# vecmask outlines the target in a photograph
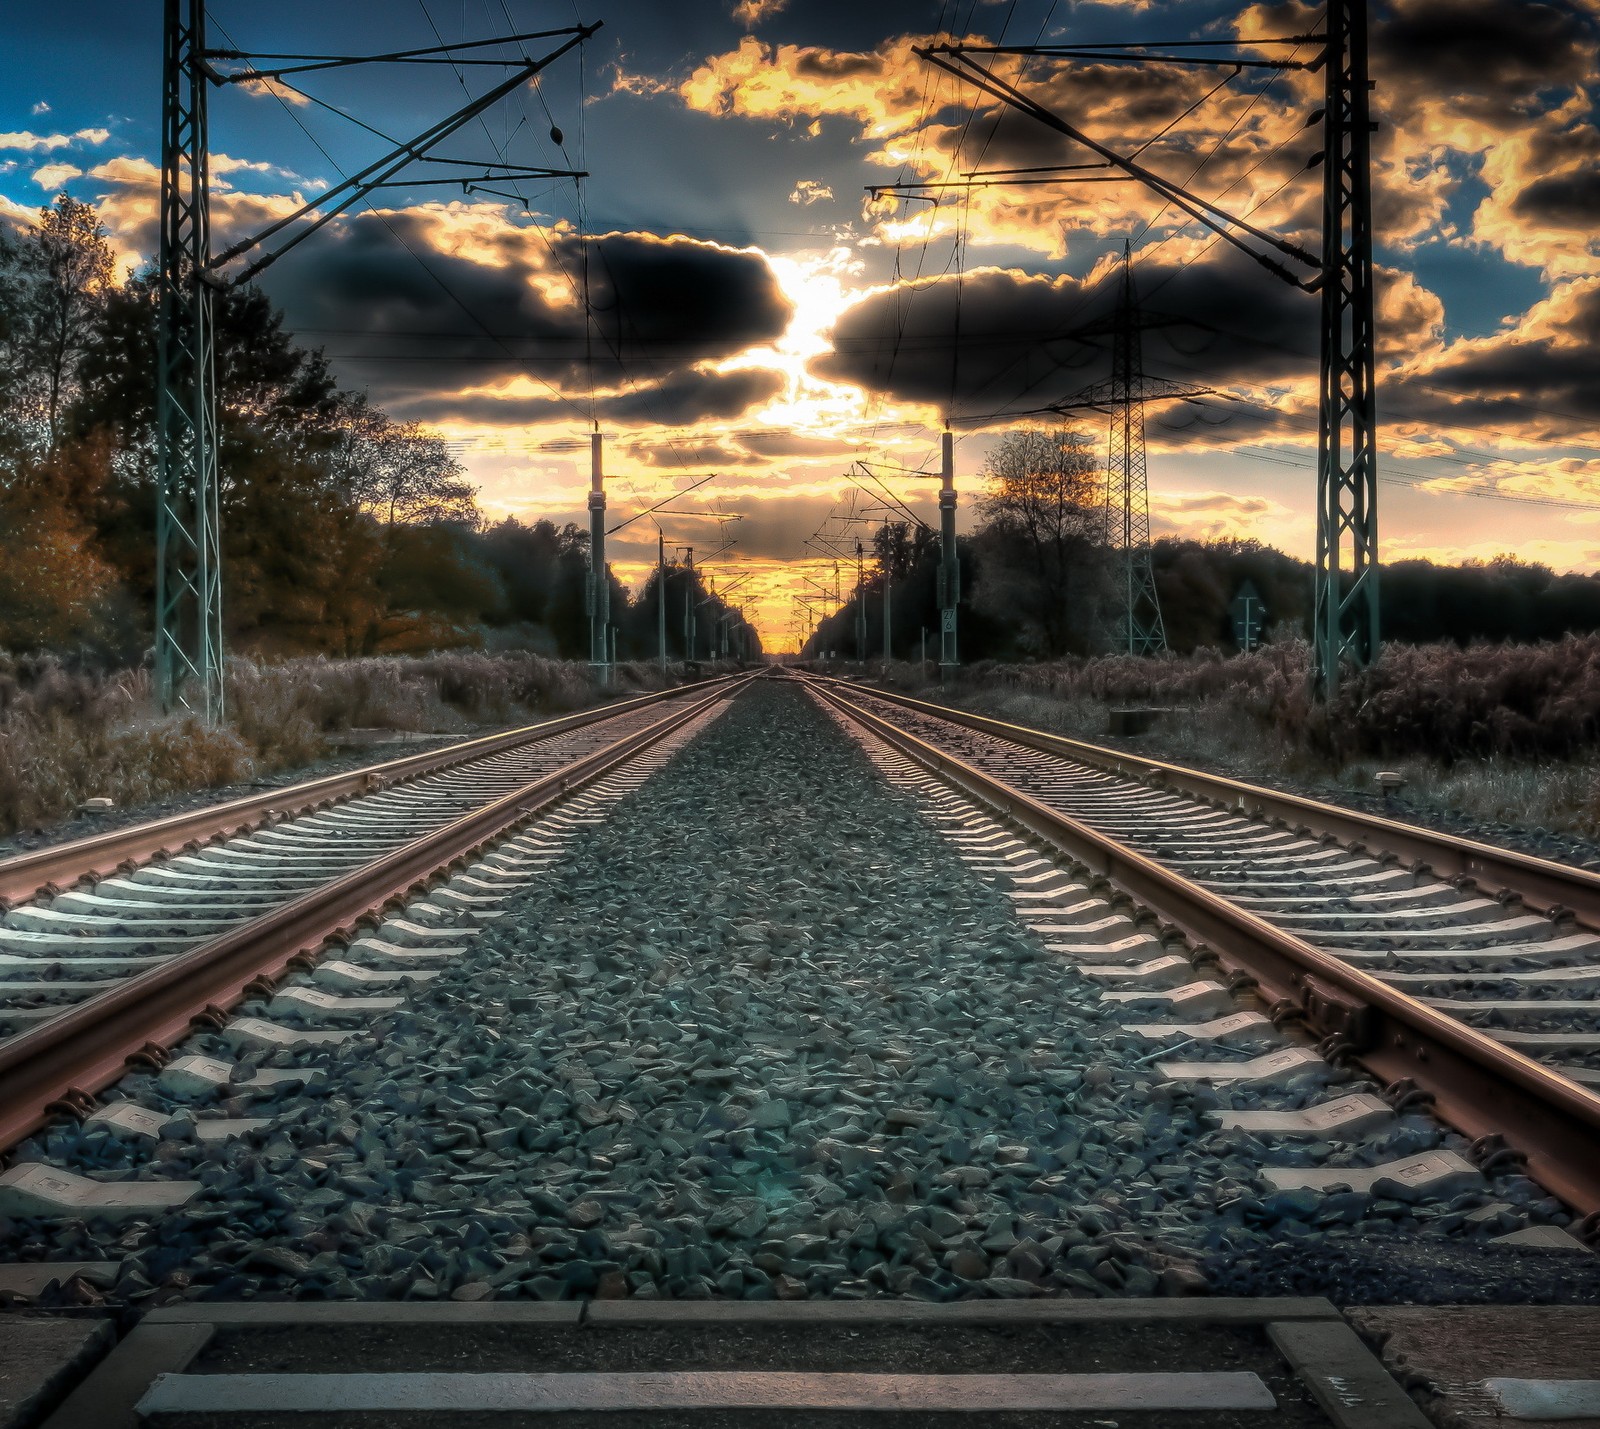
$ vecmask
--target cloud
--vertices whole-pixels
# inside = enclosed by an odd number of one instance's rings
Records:
[[[733,19],[748,28],[753,28],[763,21],[785,10],[790,0],[737,0],[732,11]]]
[[[237,87],[248,93],[257,97],[271,98],[296,107],[305,107],[310,105],[311,101],[307,95],[274,78],[263,77],[240,82]]]
[[[48,191],[57,191],[70,179],[81,176],[84,171],[73,165],[66,163],[52,163],[36,169],[31,176],[33,182]]]
[[[18,149],[26,151],[44,151],[48,152],[67,147],[72,142],[71,136],[63,134],[43,135],[15,131],[11,132],[0,132],[0,149]]]
[[[1600,276],[1564,282],[1504,331],[1482,338],[1460,340],[1406,365],[1389,383],[1391,401],[1398,398],[1408,419],[1451,426],[1488,428],[1506,441],[1521,444],[1593,442],[1600,434]]]
[[[377,390],[380,401],[397,416],[437,423],[533,425],[537,423],[595,419],[608,424],[635,427],[681,427],[704,421],[732,419],[767,401],[784,389],[784,376],[769,369],[750,368],[726,373],[692,367],[653,382],[648,381],[590,397],[576,389],[553,389],[523,378],[456,392],[436,386],[400,391]]]
[[[797,182],[789,197],[791,203],[807,206],[817,202],[834,198],[833,190],[824,181],[813,179],[802,179]]]
[[[31,107],[30,112],[31,116],[40,116],[51,112],[51,105],[46,101],[42,100],[37,102]]]
[[[694,240],[612,232],[585,244],[570,231],[541,232],[509,223],[499,209],[458,205],[359,216],[322,235],[270,273],[269,289],[298,332],[364,333],[360,341],[330,344],[342,370],[371,386],[378,401],[427,419],[536,420],[587,407],[592,384],[597,414],[618,422],[643,425],[735,416],[772,394],[779,379],[764,366],[740,373],[717,373],[709,365],[781,336],[793,311],[761,254]],[[586,248],[593,330],[585,315],[581,284]],[[518,371],[533,375],[533,387],[522,395],[505,384]]]
[[[717,438],[688,438],[668,442],[644,440],[629,442],[622,448],[629,459],[654,467],[687,469],[692,468],[713,468],[751,464],[759,459]]]
[[[832,350],[813,360],[813,372],[901,400],[926,403],[965,419],[1037,409],[1108,379],[1120,265],[1109,253],[1086,278],[1034,274],[1011,268],[989,268],[875,289],[843,313],[832,332]],[[1144,370],[1149,376],[1221,389],[1249,399],[1250,406],[1209,399],[1204,409],[1173,403],[1162,407],[1159,428],[1195,436],[1199,423],[1226,424],[1213,442],[1247,440],[1315,407],[1318,300],[1269,274],[1233,249],[1218,248],[1195,262],[1175,263],[1163,248],[1135,264]],[[1408,272],[1379,268],[1380,363],[1385,367],[1441,350],[1442,304]]]
[[[1115,267],[1105,266],[1086,280],[990,268],[877,290],[843,314],[833,331],[833,350],[812,363],[821,375],[906,400],[948,405],[953,415],[967,415],[1043,405],[1109,375],[1109,331],[1116,300]],[[1137,266],[1139,290],[1149,295],[1147,318],[1164,323],[1144,333],[1146,371],[1190,382],[1194,368],[1212,385],[1267,382],[1284,376],[1286,350],[1292,355],[1315,343],[1316,301],[1259,270],[1241,255],[1228,253],[1183,268],[1149,260]],[[1243,312],[1251,314],[1246,335],[1236,333]]]

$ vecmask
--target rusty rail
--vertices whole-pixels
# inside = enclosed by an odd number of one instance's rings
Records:
[[[331,940],[353,938],[364,920],[376,921],[376,913],[415,894],[433,880],[470,860],[481,848],[561,798],[667,736],[757,675],[706,682],[718,686],[693,704],[540,778],[322,887],[169,960],[0,1045],[0,1149],[8,1148],[43,1125],[55,1109],[81,1111],[92,1103],[93,1095],[125,1074],[131,1064],[163,1065],[170,1047],[247,998],[262,992]]]
[[[1062,756],[1146,783],[1160,782],[1167,788],[1318,837],[1331,837],[1352,852],[1392,858],[1420,872],[1428,871],[1464,889],[1476,888],[1487,896],[1520,901],[1533,911],[1555,917],[1570,915],[1581,927],[1600,932],[1600,874],[1463,838],[1178,765],[1088,743],[872,687],[857,686],[827,677],[807,676],[837,688],[859,690],[884,701],[1010,741],[1039,752]]]
[[[1256,983],[1261,1000],[1280,1014],[1293,1011],[1316,1036],[1335,1039],[1331,1051],[1348,1054],[1385,1086],[1408,1082],[1432,1098],[1434,1113],[1471,1139],[1497,1135],[1525,1157],[1529,1174],[1585,1217],[1600,1214],[1600,1096],[1284,931],[1083,823],[1069,817],[842,697],[831,685],[808,679],[809,689],[922,765],[1079,863],[1149,910],[1167,934],[1180,934],[1200,962],[1213,956],[1224,972],[1242,973]]]
[[[719,676],[712,680],[643,695],[633,699],[370,766],[63,843],[0,861],[0,911],[61,891],[81,881],[104,878],[164,855],[174,854],[218,838],[243,835],[279,819],[315,810],[450,766],[551,737],[647,705],[724,684],[737,676]]]

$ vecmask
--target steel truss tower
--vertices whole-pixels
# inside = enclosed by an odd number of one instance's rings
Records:
[[[214,291],[206,279],[210,256],[206,63],[203,0],[164,0],[160,220],[158,266],[156,567],[154,675],[157,696],[164,709],[180,705],[214,721],[223,715],[223,674],[213,321]]]
[[[1315,691],[1324,699],[1335,691],[1343,665],[1366,666],[1379,650],[1378,552],[1375,387],[1375,332],[1370,181],[1370,91],[1367,45],[1368,0],[1328,0],[1323,33],[1248,39],[1008,46],[955,43],[913,47],[916,54],[1097,155],[1097,163],[1071,162],[1027,170],[1028,175],[1058,174],[1054,182],[1104,182],[1106,175],[1078,173],[1085,169],[1112,169],[1141,184],[1288,283],[1321,299],[1320,335],[1316,566],[1312,631]],[[1238,74],[1253,70],[1325,72],[1324,108],[1307,123],[1322,120],[1323,215],[1320,255],[1261,227],[1152,170],[1107,146],[996,72],[996,56],[1220,68]],[[1322,47],[1314,60],[1266,58],[1262,51],[1314,43]],[[915,193],[929,185],[917,183],[868,186],[870,194]],[[987,183],[1018,170],[977,171],[967,181]]]
[[[1374,291],[1373,284],[1369,93],[1366,0],[1329,0],[1326,23],[1323,206],[1317,539],[1313,637],[1319,693],[1332,695],[1343,663],[1365,666],[1377,656],[1379,637]]]
[[[1153,655],[1167,650],[1164,626],[1152,569],[1145,436],[1145,406],[1152,401],[1189,400],[1212,394],[1215,389],[1150,376],[1143,370],[1141,333],[1145,326],[1170,325],[1170,319],[1151,319],[1139,311],[1129,243],[1125,242],[1117,299],[1113,317],[1084,325],[1074,331],[1081,337],[1112,335],[1111,376],[1043,410],[1065,415],[1077,411],[1108,411],[1110,432],[1105,501],[1105,535],[1113,566],[1113,601],[1107,623],[1112,648],[1131,654]]]
[[[1111,621],[1115,645],[1131,654],[1160,654],[1166,650],[1164,627],[1152,568],[1144,412],[1145,390],[1140,333],[1129,244],[1125,242],[1120,290],[1113,339],[1109,457],[1106,488],[1106,535],[1119,574]]]
[[[470,185],[547,177],[586,178],[582,171],[436,157],[434,148],[601,27],[585,25],[370,56],[257,56],[286,63],[259,68],[242,51],[206,49],[204,0],[163,0],[161,171],[157,270],[158,322],[155,412],[157,451],[154,687],[162,709],[184,708],[214,722],[224,715],[218,418],[214,347],[215,294],[243,284],[367,194],[400,183]],[[453,51],[560,36],[568,37],[544,58],[472,61],[510,68],[513,75],[380,159],[219,254],[212,254],[209,218],[208,87],[371,63],[454,64]],[[447,176],[399,180],[401,171],[423,160],[445,167]],[[295,232],[239,269],[224,269],[295,224]]]

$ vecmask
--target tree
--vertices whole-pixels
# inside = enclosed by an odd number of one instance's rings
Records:
[[[1100,471],[1088,437],[1071,426],[1051,430],[1029,429],[1007,433],[986,458],[981,472],[988,485],[977,504],[980,517],[978,544],[984,556],[984,578],[975,591],[976,604],[1019,625],[1024,643],[1046,657],[1092,647],[1103,566],[1104,528],[1102,510],[1098,504]]]
[[[92,342],[107,301],[115,286],[114,256],[94,209],[62,192],[51,206],[41,209],[36,227],[0,242],[0,285],[6,294],[0,302],[0,395],[4,395],[13,432],[36,455],[52,450],[60,438],[64,410],[76,390],[79,363]]]
[[[398,423],[361,396],[346,403],[342,413],[334,469],[347,495],[391,532],[397,523],[475,522],[478,515],[473,487],[442,436],[415,423]]]
[[[56,648],[97,636],[105,600],[116,585],[115,572],[91,549],[89,530],[63,505],[50,499],[37,483],[0,491],[0,647],[14,650]]]

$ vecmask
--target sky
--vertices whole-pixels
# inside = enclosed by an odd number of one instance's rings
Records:
[[[251,54],[366,54],[602,23],[602,28],[433,150],[441,157],[586,172],[587,178],[523,177],[462,191],[463,167],[416,166],[264,270],[259,279],[302,344],[326,351],[342,384],[448,437],[490,514],[584,522],[591,431],[602,433],[610,521],[613,569],[637,584],[663,534],[670,549],[687,546],[778,649],[804,633],[796,597],[834,588],[836,550],[846,551],[897,503],[933,520],[941,427],[952,422],[963,523],[970,523],[984,458],[1002,432],[1105,376],[1118,256],[1131,243],[1148,374],[1211,391],[1147,408],[1153,534],[1254,537],[1308,560],[1314,549],[1317,303],[1135,183],[1019,183],[1017,170],[1089,161],[1088,152],[914,53],[931,42],[1010,45],[1284,39],[1314,33],[1320,13],[1307,5],[1130,0],[355,0],[214,0],[209,44]],[[1600,133],[1596,113],[1600,0],[1374,0],[1372,44],[1382,558],[1485,559],[1508,552],[1564,570],[1600,571]],[[0,217],[24,224],[59,191],[96,204],[124,268],[153,256],[158,185],[160,5],[101,0],[46,7],[0,0]],[[1270,233],[1317,248],[1320,76],[1300,71],[1183,69],[1003,56],[995,73],[1091,135]],[[210,100],[215,249],[253,235],[502,81],[504,67],[386,64],[217,87]],[[456,53],[458,58],[542,57],[571,37],[556,34]],[[1317,46],[1290,42],[1244,52],[1306,60]],[[871,198],[882,184],[947,185]],[[1089,414],[1084,429],[1103,445],[1105,417]]]

